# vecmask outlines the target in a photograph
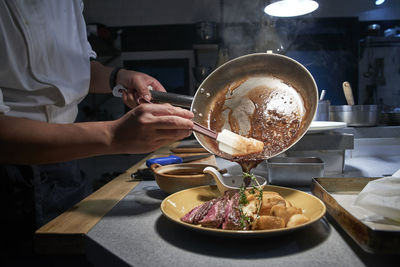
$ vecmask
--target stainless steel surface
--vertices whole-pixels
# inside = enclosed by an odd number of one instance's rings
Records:
[[[329,121],[329,112],[330,102],[327,100],[320,100],[318,103],[316,114],[314,118],[315,121]]]
[[[308,134],[303,137],[297,144],[287,151],[287,153],[291,151],[320,150],[337,150],[354,149],[354,135],[350,133],[328,132],[326,133]]]
[[[335,149],[328,150],[320,149],[320,150],[288,151],[287,154],[288,157],[317,157],[321,159],[325,163],[324,170],[324,175],[340,175],[344,172],[345,164],[345,149],[339,150],[341,149],[333,150]]]
[[[338,175],[343,173],[345,164],[345,150],[354,150],[354,135],[349,133],[343,133],[334,132],[330,133],[326,133],[306,135],[294,146],[285,153],[289,157],[317,157],[323,160],[325,164],[325,168],[324,169],[325,175],[330,174],[334,174]]]
[[[376,126],[378,122],[378,109],[377,105],[340,105],[338,106],[330,106],[330,115],[329,117],[331,121],[335,121],[346,122],[348,126],[353,126],[357,127],[361,126]]]
[[[302,186],[307,186],[311,184],[313,178],[318,177],[322,177],[324,174],[324,162],[320,158],[316,157],[276,157],[267,160],[268,170],[268,181],[270,184],[279,185]]]
[[[400,126],[378,126],[374,127],[348,127],[340,129],[337,130],[337,132],[350,134],[354,135],[355,140],[356,139],[361,138],[396,138],[400,137]]]

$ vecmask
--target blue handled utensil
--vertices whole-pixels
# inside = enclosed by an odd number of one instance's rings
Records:
[[[212,155],[213,154],[208,153],[208,154],[199,155],[183,157],[179,157],[174,155],[166,156],[168,157],[163,157],[153,158],[146,161],[146,166],[149,167],[153,164],[155,164],[156,163],[165,166],[163,165],[176,164],[183,163],[201,159],[206,158]]]

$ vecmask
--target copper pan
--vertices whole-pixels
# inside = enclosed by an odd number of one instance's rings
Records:
[[[295,138],[288,146],[282,148],[279,153],[258,155],[257,159],[266,159],[274,156],[288,149],[296,143],[307,131],[314,117],[316,111],[318,100],[318,92],[316,84],[310,72],[302,65],[298,62],[286,56],[269,53],[257,53],[239,57],[227,62],[213,71],[200,85],[193,98],[186,96],[176,95],[172,97],[168,92],[167,96],[156,91],[152,96],[154,100],[158,101],[171,103],[176,105],[189,107],[191,101],[190,109],[196,115],[193,120],[211,129],[211,124],[210,120],[217,107],[224,104],[219,102],[221,98],[221,94],[225,94],[229,86],[238,81],[255,77],[275,77],[295,89],[303,103],[305,112],[301,119],[301,123]],[[194,133],[197,140],[205,149],[214,154],[231,160],[231,157],[219,151],[215,141],[199,133]],[[249,91],[254,88],[248,88]]]

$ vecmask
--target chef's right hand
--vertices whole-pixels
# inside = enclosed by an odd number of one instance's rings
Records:
[[[119,119],[114,121],[111,132],[112,136],[112,147],[119,153],[146,153],[151,152],[163,146],[182,139],[191,135],[193,126],[192,117],[193,119],[193,113],[187,110],[167,104],[143,104],[134,108]]]

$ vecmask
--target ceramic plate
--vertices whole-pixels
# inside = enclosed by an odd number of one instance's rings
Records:
[[[189,224],[181,221],[180,218],[195,207],[213,198],[220,196],[220,194],[216,186],[202,186],[188,189],[174,193],[163,200],[161,204],[161,211],[165,216],[174,222],[185,227],[204,233],[225,236],[241,236],[245,237],[258,236],[269,236],[283,234],[300,229],[317,221],[325,214],[326,208],[323,202],[314,196],[298,190],[278,186],[266,185],[264,190],[277,192],[283,197],[291,202],[295,206],[303,209],[303,214],[309,217],[310,221],[305,224],[290,228],[286,228],[269,230],[254,230],[250,231],[228,230],[208,228],[197,225]]]
[[[348,125],[344,122],[326,121],[312,121],[307,133],[314,133],[321,132],[325,131],[338,129],[346,127]]]

